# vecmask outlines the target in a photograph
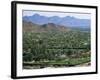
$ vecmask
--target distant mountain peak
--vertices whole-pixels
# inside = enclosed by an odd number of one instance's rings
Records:
[[[40,15],[36,13],[37,14],[32,15],[35,16],[40,16]]]
[[[55,24],[53,23],[48,23],[47,25],[55,26]]]
[[[24,20],[28,22],[30,22],[41,25],[46,24],[53,23],[57,25],[67,26],[74,27],[79,27],[88,28],[86,27],[90,28],[91,20],[87,19],[79,19],[75,17],[71,16],[60,17],[58,16],[53,16],[49,17],[41,15],[37,13],[31,16],[24,16],[23,19]]]
[[[62,18],[73,19],[77,19],[75,17],[71,16],[67,16]]]

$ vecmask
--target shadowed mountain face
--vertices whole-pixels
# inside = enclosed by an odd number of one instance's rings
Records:
[[[49,23],[41,25],[35,24],[31,22],[29,22],[23,21],[23,31],[28,32],[42,32],[55,31],[69,31],[70,29],[64,26],[57,25],[53,23]]]
[[[38,14],[35,14],[31,16],[24,16],[23,19],[24,20],[28,22],[36,23],[37,24],[41,25],[51,23],[53,23],[57,25],[60,25],[72,27],[86,28],[89,28],[90,26],[90,22],[92,22],[88,19],[79,19],[74,17],[68,16],[64,17],[54,16],[50,17],[42,16]]]

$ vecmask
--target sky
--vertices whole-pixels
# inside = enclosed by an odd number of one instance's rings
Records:
[[[69,16],[81,19],[91,19],[91,14],[87,13],[83,13],[73,12],[63,12],[65,13],[61,12],[54,12],[40,11],[36,11],[28,10],[24,10],[23,12],[23,16],[31,16],[35,14],[38,14],[42,16],[50,17],[55,16],[64,17]]]

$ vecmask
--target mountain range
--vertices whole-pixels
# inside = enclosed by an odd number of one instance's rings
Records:
[[[31,16],[23,16],[23,21],[30,22],[32,22],[34,25],[34,23],[40,25],[49,24],[47,23],[52,23],[57,25],[66,26],[73,27],[86,28],[90,28],[90,23],[91,23],[90,19],[80,19],[75,17],[67,16],[63,17],[55,16],[50,17],[39,15],[41,14],[35,14]]]
[[[64,26],[53,24],[55,23],[49,23],[41,25],[40,25],[30,22],[23,21],[23,31],[26,32],[48,32],[55,31],[53,32],[58,31],[64,31],[65,32],[70,30],[70,28]]]

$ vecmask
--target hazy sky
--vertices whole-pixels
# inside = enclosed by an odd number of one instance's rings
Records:
[[[68,16],[74,17],[82,19],[90,19],[91,18],[91,14],[87,13],[88,14],[84,13],[71,13],[67,12],[65,13],[55,12],[51,12],[37,11],[33,11],[29,10],[31,11],[24,10],[23,12],[23,16],[31,16],[35,14],[40,14],[38,15],[50,17],[55,16],[63,17]]]

